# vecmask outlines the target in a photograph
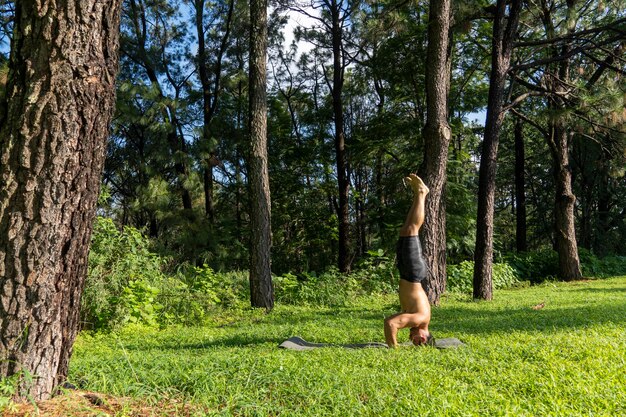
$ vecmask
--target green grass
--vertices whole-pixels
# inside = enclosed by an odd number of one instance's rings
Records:
[[[269,316],[258,312],[221,312],[213,326],[190,328],[175,327],[163,329],[129,328],[116,334],[81,334],[75,346],[70,379],[90,390],[157,401],[165,397],[181,399],[199,405],[205,415],[288,416],[626,416],[626,276],[603,280],[569,283],[549,283],[524,289],[497,291],[493,302],[475,302],[457,295],[443,298],[441,307],[433,309],[431,329],[436,337],[457,337],[467,343],[466,347],[455,350],[407,347],[394,350],[380,349],[355,350],[330,348],[301,352],[278,350],[277,345],[288,336],[299,335],[310,341],[347,343],[383,340],[382,319],[397,309],[395,296],[356,299],[353,305],[341,308],[278,306]],[[545,301],[545,308],[536,311],[530,307]],[[406,341],[409,332],[404,330],[399,337]]]

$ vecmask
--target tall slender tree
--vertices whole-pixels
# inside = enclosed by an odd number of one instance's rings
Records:
[[[143,70],[148,82],[157,94],[162,118],[162,125],[165,131],[165,138],[169,146],[175,172],[177,177],[176,186],[181,197],[183,209],[191,210],[193,201],[191,194],[186,185],[190,173],[187,144],[182,133],[182,122],[179,117],[180,97],[181,93],[186,87],[188,77],[178,74],[178,68],[174,69],[175,61],[168,50],[172,44],[181,40],[180,26],[175,24],[176,9],[174,5],[163,2],[150,3],[144,0],[125,0],[124,13],[122,17],[122,54]],[[168,94],[172,92],[173,98]]]
[[[40,400],[48,398],[66,379],[73,343],[79,327],[79,305],[87,268],[87,258],[110,122],[114,106],[121,0],[60,0],[53,4],[30,1],[17,2],[7,90],[7,102],[0,117],[0,289],[0,379],[23,371],[33,376],[32,385],[23,378],[18,396]]]
[[[571,160],[572,139],[579,133],[600,143],[605,142],[606,149],[612,146],[608,139],[614,135],[621,136],[623,132],[611,126],[605,115],[623,111],[623,107],[615,109],[613,81],[597,91],[593,91],[596,83],[603,79],[603,74],[612,72],[623,73],[619,65],[612,64],[622,56],[625,37],[623,27],[626,22],[621,9],[600,10],[600,3],[597,8],[590,7],[591,3],[569,0],[556,2],[541,0],[532,11],[541,25],[532,32],[528,39],[518,43],[518,48],[532,51],[530,60],[514,66],[517,82],[529,90],[526,96],[535,95],[543,98],[538,105],[548,117],[539,114],[535,119],[516,113],[540,131],[548,146],[552,162],[555,193],[553,201],[554,207],[554,244],[559,260],[559,276],[565,280],[574,280],[582,277],[576,232],[576,197],[574,193]],[[540,33],[543,39],[535,34]]]
[[[525,148],[523,127],[523,122],[520,118],[516,118],[514,124],[514,139],[515,161],[515,199],[516,221],[516,248],[517,252],[523,252],[527,251],[527,221],[526,198],[525,160]]]
[[[426,124],[423,131],[425,152],[422,173],[423,179],[430,189],[425,208],[429,216],[422,229],[425,255],[430,268],[428,278],[424,284],[430,303],[438,304],[441,295],[445,289],[446,265],[446,246],[445,189],[448,148],[451,137],[451,130],[447,119],[448,115],[447,104],[450,87],[450,35],[451,5],[450,0],[430,0],[428,35],[427,60],[428,64],[426,72],[426,93],[427,111]]]
[[[267,86],[266,65],[268,38],[267,15],[267,0],[250,0],[250,42],[249,87],[250,137],[251,147],[249,165],[249,178],[251,202],[251,254],[250,277],[251,303],[253,307],[263,307],[270,311],[274,304],[274,294],[271,273],[271,207],[268,168],[267,133]]]
[[[203,177],[205,201],[205,214],[212,223],[215,215],[213,197],[214,186],[213,169],[219,162],[216,155],[211,132],[211,125],[216,112],[222,87],[221,83],[223,62],[229,42],[234,11],[235,0],[229,0],[221,8],[219,4],[215,4],[216,14],[224,14],[223,29],[218,41],[212,66],[209,62],[209,53],[206,40],[205,15],[206,4],[205,0],[193,0],[194,14],[198,43],[197,62],[198,72],[202,94],[202,113],[203,117],[202,134],[202,141],[208,151],[203,161],[204,167]]]
[[[500,132],[505,113],[505,86],[510,65],[511,54],[516,37],[522,5],[522,0],[512,0],[509,7],[507,0],[498,0],[496,4],[493,27],[491,73],[484,138],[482,146],[479,173],[478,211],[477,220],[474,275],[473,276],[473,298],[492,299],[493,234],[496,163]]]
[[[344,86],[346,69],[354,60],[354,54],[349,53],[351,48],[348,41],[350,26],[354,24],[353,18],[360,4],[360,0],[309,0],[305,1],[286,2],[288,7],[304,15],[317,22],[317,27],[305,31],[305,38],[313,43],[331,52],[332,65],[327,68],[323,62],[322,67],[325,82],[330,91],[332,102],[333,130],[337,181],[338,189],[338,204],[336,204],[336,211],[338,222],[338,267],[341,272],[349,272],[351,267],[350,242],[349,194],[350,186],[348,170],[348,159],[346,147],[346,135],[344,123]],[[319,15],[310,12],[319,10]]]

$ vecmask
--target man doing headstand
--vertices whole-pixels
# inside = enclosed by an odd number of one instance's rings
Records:
[[[416,345],[431,344],[435,342],[428,329],[431,316],[430,303],[421,283],[427,276],[428,270],[423,257],[420,241],[418,235],[419,230],[424,221],[425,213],[425,199],[429,189],[417,175],[412,174],[405,179],[413,191],[413,201],[404,223],[399,232],[399,239],[397,245],[397,264],[400,274],[399,293],[401,312],[388,317],[384,320],[384,327],[386,342],[390,348],[395,348],[397,344],[397,334],[399,329],[411,327],[409,339]]]

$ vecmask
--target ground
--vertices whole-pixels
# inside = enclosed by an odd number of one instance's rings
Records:
[[[32,416],[51,417],[92,417],[116,416],[123,417],[182,416],[191,416],[200,414],[200,410],[196,407],[174,400],[161,401],[157,404],[150,404],[141,402],[135,399],[114,396],[87,391],[69,390],[50,400],[37,403],[36,405],[31,403],[15,405],[11,411],[5,411],[2,417],[28,417]]]

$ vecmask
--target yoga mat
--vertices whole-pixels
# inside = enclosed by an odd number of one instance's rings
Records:
[[[375,342],[348,344],[311,343],[298,336],[297,335],[286,340],[279,345],[280,348],[302,351],[325,347],[339,347],[355,349],[368,348],[387,348],[386,343]],[[465,344],[456,338],[446,338],[444,339],[435,339],[434,347],[441,349],[457,348],[461,346],[465,346]],[[413,346],[412,342],[405,342],[399,346]]]

